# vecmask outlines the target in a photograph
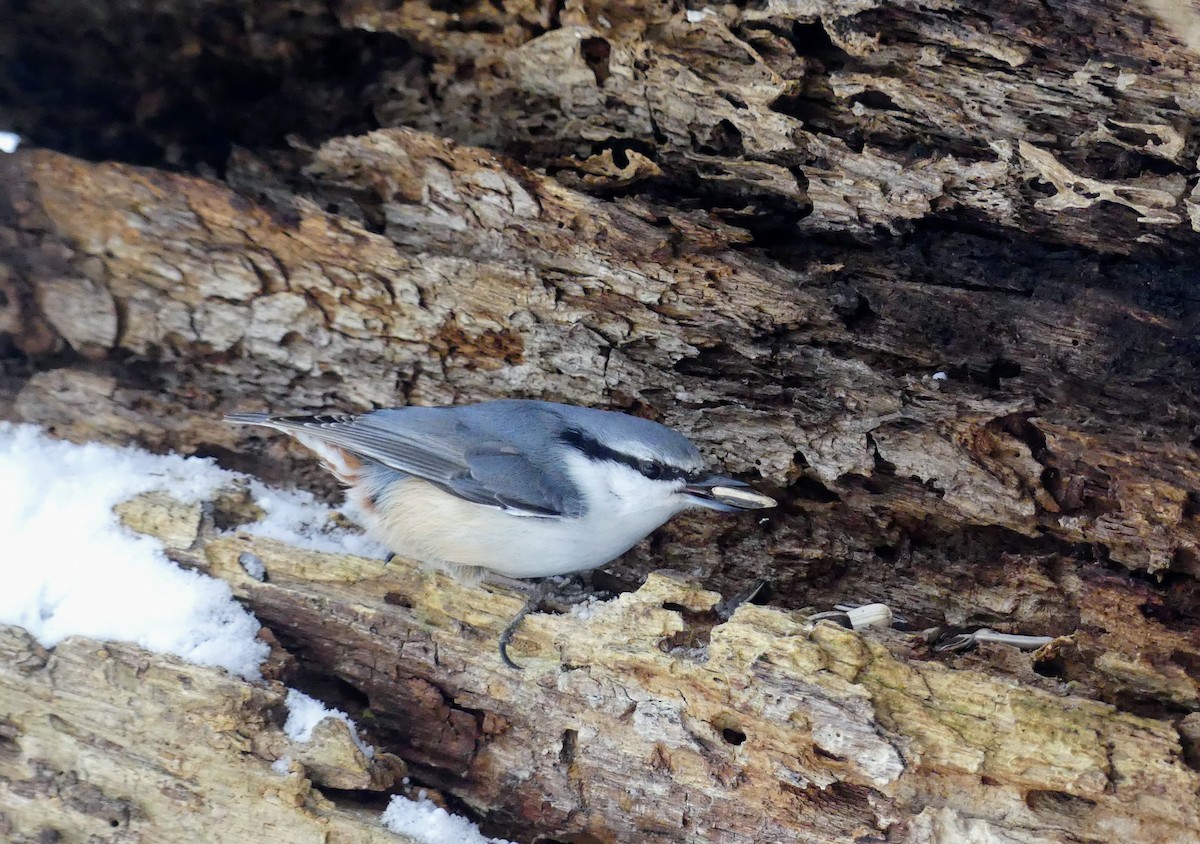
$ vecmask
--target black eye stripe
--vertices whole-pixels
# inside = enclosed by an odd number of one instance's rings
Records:
[[[673,466],[669,466],[656,461],[635,458],[612,449],[577,429],[568,429],[561,434],[559,440],[575,448],[590,458],[597,460],[606,460],[624,465],[652,480],[695,480],[699,478],[698,473],[691,473]]]
[[[638,471],[646,477],[652,480],[683,480],[687,479],[687,473],[683,470],[654,461],[643,460],[638,462]]]

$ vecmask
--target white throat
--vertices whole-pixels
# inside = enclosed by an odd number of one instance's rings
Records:
[[[629,467],[612,461],[592,460],[582,455],[567,455],[566,467],[572,479],[584,495],[586,506],[585,520],[599,529],[606,531],[636,533],[639,539],[690,505],[685,497],[679,494],[684,484],[676,480],[651,480]]]

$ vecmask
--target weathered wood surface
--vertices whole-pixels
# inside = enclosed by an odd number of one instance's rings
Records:
[[[379,756],[369,762],[356,747],[344,722],[328,719],[319,724],[309,744],[295,743],[282,732],[285,711],[283,687],[234,679],[221,669],[199,667],[130,645],[69,638],[48,652],[19,628],[0,626],[0,837],[9,844],[163,842],[280,842],[284,844],[382,844],[405,840],[381,828],[378,813],[332,803],[314,785],[382,791],[403,775],[403,765],[393,757]],[[294,760],[287,775],[272,771],[271,763],[285,755]]]
[[[402,563],[306,552],[269,540],[213,532],[213,521],[176,518],[183,506],[157,495],[125,510],[127,525],[167,537],[177,556],[225,580],[308,665],[321,665],[362,694],[369,738],[413,761],[416,770],[482,810],[499,807],[492,821],[536,828],[562,840],[755,842],[804,840],[977,841],[1198,841],[1200,775],[1185,763],[1179,733],[1172,725],[1069,694],[1060,686],[997,679],[969,664],[943,665],[925,660],[919,638],[881,631],[863,635],[772,608],[745,605],[725,624],[711,612],[718,596],[675,576],[654,573],[641,589],[583,614],[531,615],[514,645],[525,670],[516,673],[499,663],[494,638],[521,601],[514,595],[461,585]],[[232,735],[245,744],[246,791],[301,788],[302,778],[272,775],[260,757],[282,754],[268,712],[279,696],[130,648],[71,642],[48,654],[13,635],[14,654],[0,689],[0,701],[22,692],[12,728],[14,754],[35,768],[34,738],[22,734],[46,705],[62,720],[114,694],[119,714],[89,722],[90,743],[74,729],[58,729],[59,742],[93,748],[82,772],[127,763],[129,740],[160,746],[154,723],[204,736],[200,753],[178,749],[173,776],[183,778],[216,761]],[[185,790],[202,803],[240,805],[204,782]],[[154,813],[133,796],[124,815],[154,825]],[[229,495],[208,513],[236,521],[238,496]],[[262,581],[245,573],[246,554],[266,567]],[[145,724],[145,739],[130,737],[134,718]],[[39,767],[66,765],[60,755],[48,754]],[[132,688],[149,689],[147,704],[132,700]],[[10,794],[28,786],[29,778],[8,784]],[[53,693],[77,707],[46,703]],[[191,541],[178,530],[182,523],[193,524]]]
[[[0,416],[40,422],[73,439],[97,438],[207,454],[275,481],[333,491],[309,458],[279,439],[220,426],[221,411],[453,402],[514,394],[623,408],[676,425],[731,470],[757,480],[785,503],[769,520],[680,518],[615,566],[626,576],[668,566],[726,594],[764,575],[785,607],[884,599],[922,625],[978,626],[1068,636],[1034,660],[990,648],[954,663],[1026,694],[1067,692],[1180,732],[1186,763],[1197,766],[1200,665],[1200,454],[1197,161],[1198,15],[1184,3],[777,3],[685,10],[654,3],[275,3],[158,4],[153,15],[115,3],[0,4],[13,29],[0,43],[1,113],[35,142],[87,156],[153,165],[100,164],[36,149],[0,159]],[[548,832],[565,822],[484,783],[406,749],[472,803]],[[307,671],[367,682],[345,668],[335,624],[326,645],[299,652]],[[21,87],[40,67],[83,81],[47,103]],[[858,785],[808,794],[832,816],[859,817]],[[456,700],[458,681],[435,666],[425,678],[429,701]],[[1025,808],[1055,806],[1090,824],[1090,804],[1042,799],[1031,786]],[[1006,833],[1071,841],[1074,819]],[[930,835],[970,835],[950,819],[922,815]],[[905,824],[917,800],[885,793]],[[905,670],[936,669],[895,651]],[[407,740],[422,748],[448,733]]]
[[[1054,634],[1072,631],[1088,611],[1085,593],[1109,581],[1108,561],[1133,570],[1179,573],[1157,590],[1129,580],[1126,596],[1152,623],[1135,637],[1122,628],[1131,656],[1188,674],[1198,651],[1193,637],[1173,630],[1194,611],[1200,463],[1191,444],[1144,436],[1150,423],[1090,407],[1109,427],[1099,431],[1079,419],[1081,406],[1043,404],[1008,387],[935,380],[828,350],[851,340],[830,293],[769,262],[670,250],[653,227],[622,209],[564,189],[528,170],[514,177],[492,156],[408,131],[334,142],[316,157],[313,170],[371,161],[360,170],[412,197],[388,207],[403,223],[389,240],[297,200],[297,216],[285,218],[210,182],[32,153],[5,160],[18,217],[9,303],[19,335],[62,344],[41,281],[95,296],[94,316],[120,310],[122,329],[109,363],[57,368],[36,374],[16,392],[15,414],[77,437],[103,436],[225,456],[236,466],[253,466],[246,457],[231,457],[245,434],[218,422],[220,410],[458,401],[511,393],[626,406],[677,425],[732,471],[761,475],[787,505],[768,521],[683,519],[664,530],[664,540],[630,558],[632,570],[669,564],[702,573],[725,592],[762,573],[805,603],[846,598],[890,600],[931,623],[1003,622]],[[272,480],[291,480],[294,463],[275,440],[263,470]],[[1143,694],[1123,672],[1110,696]],[[61,319],[67,332],[87,330],[92,321]],[[1149,385],[1127,385],[1143,393],[1142,409],[1157,398]],[[45,258],[51,234],[60,245],[57,259]],[[493,257],[520,253],[523,266]],[[499,213],[498,229],[478,222]]]

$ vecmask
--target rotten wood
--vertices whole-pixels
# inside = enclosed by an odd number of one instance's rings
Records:
[[[368,761],[355,744],[344,721],[322,720],[309,743],[295,742],[282,733],[285,691],[280,683],[253,683],[130,645],[71,637],[47,652],[18,627],[0,626],[0,835],[13,844],[55,841],[123,842],[274,841],[298,844],[405,841],[381,828],[377,813],[349,805],[335,805],[313,786],[381,792],[392,787],[406,771],[397,758],[381,754]],[[292,760],[286,773],[272,770],[272,763],[285,756]]]
[[[725,595],[767,576],[782,608],[882,599],[922,626],[1063,636],[1032,660],[997,647],[939,661],[881,644],[904,672],[965,672],[1027,695],[1057,695],[1179,732],[1180,758],[1194,766],[1200,691],[1200,454],[1197,154],[1197,13],[1185,4],[1100,2],[766,3],[687,9],[655,3],[401,2],[157,4],[153,16],[123,5],[64,1],[47,8],[0,2],[12,33],[0,39],[0,109],[38,148],[0,159],[0,416],[44,424],[62,435],[212,455],[228,466],[337,495],[309,457],[282,439],[221,426],[220,413],[236,409],[341,409],[522,395],[623,409],[675,425],[712,457],[784,502],[766,521],[679,518],[612,567],[630,580],[670,567]],[[403,734],[403,756],[479,809],[542,833],[586,826],[485,779],[513,769],[472,762],[481,691],[402,656],[422,691],[404,693],[442,716]],[[836,783],[803,798],[846,824],[821,833],[850,838],[875,803],[895,808],[895,840],[961,836],[997,817],[985,789],[956,767],[943,788],[992,808],[925,815],[905,794],[829,764]],[[1022,788],[1010,771],[1002,798],[1043,820],[1005,834],[1063,841],[1115,808],[1082,786]],[[368,672],[343,664],[349,640],[375,660],[380,646],[351,632],[356,619],[309,613],[323,646],[292,635],[302,666],[387,701]],[[23,80],[47,68],[80,80],[51,102],[32,95]],[[587,824],[618,839],[635,834],[590,805]],[[296,606],[277,608],[247,584],[247,601],[279,623]],[[904,783],[931,780],[900,746]],[[691,789],[665,796],[678,820]],[[630,772],[581,768],[589,782]],[[646,671],[694,670],[676,658]],[[878,718],[880,735],[909,735]]]
[[[713,611],[719,596],[670,573],[654,573],[640,589],[580,613],[530,615],[513,646],[524,668],[514,672],[499,661],[495,637],[523,598],[500,589],[466,586],[407,564],[301,550],[275,541],[215,529],[215,522],[248,519],[246,497],[233,492],[197,510],[155,493],[122,508],[127,526],[167,540],[178,558],[226,581],[289,648],[354,688],[369,740],[411,761],[414,770],[486,813],[499,829],[534,827],[546,836],[589,841],[787,841],[810,837],[830,841],[877,836],[901,842],[958,842],[969,834],[984,840],[1100,842],[1117,829],[1138,842],[1198,840],[1200,774],[1185,761],[1186,729],[1073,695],[1065,685],[993,677],[979,662],[934,662],[922,637],[885,630],[858,633],[775,608],[744,605],[725,623]],[[232,710],[222,699],[264,694],[242,682],[225,681],[225,687],[186,690],[190,704]],[[242,707],[221,722],[223,732],[257,734],[236,725],[243,719],[259,724],[263,707]],[[6,677],[7,694],[43,681],[27,667]],[[128,764],[123,750],[99,743],[109,765]],[[87,649],[76,647],[57,659],[88,661]],[[248,554],[265,567],[261,577],[246,573]],[[998,648],[1013,663],[1033,664],[1029,656]],[[1070,636],[1053,643],[1059,649],[1078,646],[1084,637]],[[113,723],[103,733],[123,736],[127,728]]]

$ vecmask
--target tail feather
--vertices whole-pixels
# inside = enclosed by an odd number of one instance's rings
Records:
[[[224,421],[233,424],[262,425],[270,425],[272,418],[271,414],[258,412],[245,412],[228,414],[224,416]]]
[[[324,427],[328,425],[353,421],[356,417],[350,414],[319,414],[275,415],[264,413],[247,412],[224,415],[224,421],[234,424],[260,425],[286,431],[292,431]]]
[[[274,415],[256,412],[226,414],[223,420],[229,423],[263,426],[277,430],[293,437],[316,454],[328,470],[347,486],[354,486],[360,479],[363,464],[363,460],[359,455],[321,438],[319,429],[322,425],[353,420],[353,416],[321,415]]]

